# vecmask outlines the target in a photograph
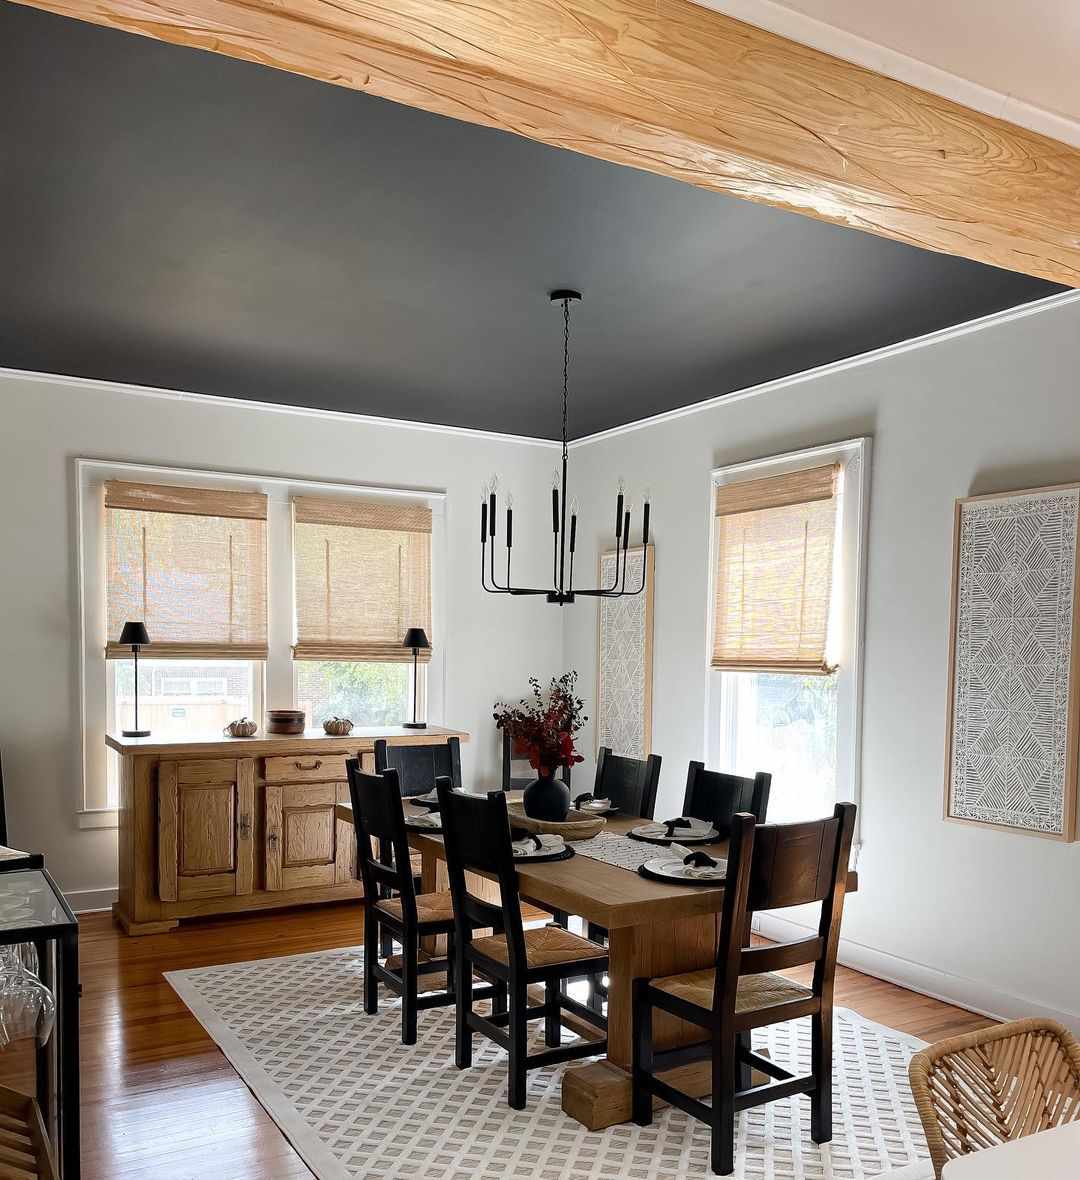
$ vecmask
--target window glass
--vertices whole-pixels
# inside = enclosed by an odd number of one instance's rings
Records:
[[[411,717],[412,664],[395,662],[317,661],[300,660],[294,662],[296,708],[306,711],[308,727],[317,727],[329,716],[347,717],[359,726],[398,725]],[[426,670],[421,667],[420,677]]]
[[[721,703],[719,726],[722,769],[748,777],[761,770],[773,774],[768,819],[773,822],[789,822],[831,815],[837,796],[837,724],[838,678],[834,675],[804,675],[785,673],[723,672],[713,674],[719,678]]]

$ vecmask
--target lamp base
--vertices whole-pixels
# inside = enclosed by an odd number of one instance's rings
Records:
[[[402,728],[417,729],[423,729],[427,728],[427,722],[413,721],[411,722],[407,721],[402,723]]]
[[[146,729],[130,730],[125,729],[126,730],[122,730],[122,737],[146,737],[151,735],[151,731]]]

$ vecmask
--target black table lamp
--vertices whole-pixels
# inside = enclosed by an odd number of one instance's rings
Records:
[[[402,646],[407,649],[411,649],[413,653],[414,670],[413,681],[413,720],[404,722],[404,727],[416,729],[426,728],[426,722],[417,720],[418,700],[418,653],[422,650],[430,650],[431,644],[423,628],[410,628],[405,635]]]
[[[134,657],[135,689],[134,720],[134,728],[122,730],[122,736],[129,737],[144,737],[150,735],[150,729],[139,729],[138,708],[138,664],[139,648],[148,645],[150,641],[147,631],[143,623],[138,621],[129,621],[125,623],[118,641],[121,646],[131,646]]]

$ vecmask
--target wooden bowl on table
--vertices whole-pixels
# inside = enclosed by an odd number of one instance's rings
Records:
[[[511,826],[530,832],[540,834],[556,834],[561,836],[568,842],[586,840],[596,836],[606,824],[606,817],[571,808],[564,822],[556,822],[533,819],[525,814],[523,804],[519,801],[508,801],[507,808]]]

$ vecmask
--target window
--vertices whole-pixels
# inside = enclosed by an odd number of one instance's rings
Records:
[[[412,653],[400,646],[408,626],[423,626],[433,641],[419,677],[419,714],[440,721],[444,691],[439,598],[432,593],[433,572],[442,561],[442,496],[218,473],[201,473],[77,459],[84,777],[82,827],[114,825],[119,792],[119,759],[105,751],[99,735],[132,726],[135,673],[130,651],[116,643],[124,621],[142,620],[152,640],[139,657],[139,722],[159,737],[218,736],[227,722],[245,714],[262,722],[266,706],[304,708],[311,728],[331,714],[349,715],[358,725],[396,725],[413,713]]]
[[[709,702],[707,745],[711,764],[743,776],[766,770],[774,776],[768,818],[779,823],[828,815],[837,800],[857,799],[858,690],[861,658],[860,581],[866,439],[714,472],[714,507]]]

